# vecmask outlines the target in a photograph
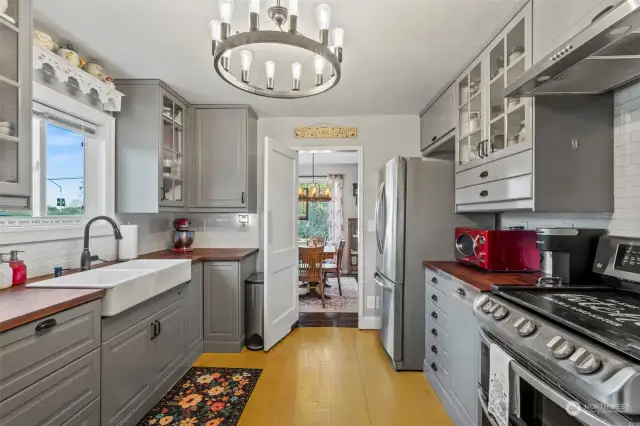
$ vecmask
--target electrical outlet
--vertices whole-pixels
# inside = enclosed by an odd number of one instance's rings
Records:
[[[376,301],[375,305],[376,309],[380,309],[380,296],[376,296]]]
[[[375,297],[373,296],[367,296],[367,308],[370,309],[375,309]]]

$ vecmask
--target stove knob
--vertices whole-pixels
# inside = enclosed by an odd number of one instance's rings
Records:
[[[573,353],[575,348],[573,344],[560,336],[556,336],[548,342],[547,347],[550,349],[553,356],[558,359],[564,359],[568,357]]]
[[[500,306],[498,309],[493,312],[493,317],[494,319],[499,321],[503,319],[508,315],[508,311],[504,306]]]
[[[481,309],[485,313],[490,313],[491,311],[496,305],[493,301],[490,300],[484,304]]]
[[[595,372],[601,366],[601,362],[600,358],[596,355],[592,353],[588,352],[583,348],[579,348],[571,357],[570,359],[573,363],[577,371],[582,374],[589,374]]]
[[[476,309],[481,309],[484,304],[489,300],[489,298],[486,294],[482,294],[478,296],[477,296],[474,302],[474,304],[476,307]]]
[[[523,337],[527,337],[533,334],[536,330],[536,325],[533,321],[525,319],[524,317],[520,317],[514,324],[517,329],[518,334]]]

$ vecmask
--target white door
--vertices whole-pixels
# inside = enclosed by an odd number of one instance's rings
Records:
[[[297,222],[298,216],[297,193],[298,180],[297,171],[298,153],[281,143],[267,137],[265,141],[264,194],[264,245],[265,249],[264,282],[264,350],[269,350],[291,332],[291,327],[299,318],[298,296],[298,267]]]

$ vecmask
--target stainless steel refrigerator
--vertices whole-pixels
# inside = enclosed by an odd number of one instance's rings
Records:
[[[475,226],[492,227],[496,224],[494,214],[466,215],[454,214],[455,180],[454,162],[442,160],[396,157],[387,162],[379,173],[378,192],[375,211],[376,231],[376,272],[374,278],[381,291],[381,320],[380,339],[396,370],[422,370],[425,353],[425,282],[422,260],[454,260],[454,227],[459,226]]]

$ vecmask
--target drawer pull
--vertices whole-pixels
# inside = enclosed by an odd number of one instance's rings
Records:
[[[480,178],[484,178],[488,177],[488,173],[487,171],[483,171],[480,175]]]
[[[609,12],[610,10],[614,8],[614,6],[608,6],[596,15],[594,17],[591,22],[592,23],[596,22],[598,20],[603,16]]]
[[[466,295],[466,293],[464,289],[460,288],[459,289],[458,287],[457,292],[461,297],[465,297]]]
[[[433,284],[437,284],[438,282],[437,278],[435,277],[434,276],[431,280],[431,281]]]
[[[437,372],[438,369],[436,364],[435,363],[431,363],[431,366],[430,364],[431,369]]]
[[[438,317],[438,315],[435,311],[431,313],[432,318],[437,319]]]
[[[439,301],[438,300],[437,296],[435,294],[431,296],[431,299],[435,302]]]
[[[434,344],[431,348],[431,350],[434,354],[438,354],[438,350],[437,347],[436,348]]]
[[[150,340],[154,340],[157,336],[157,331],[156,322],[152,322],[150,325],[151,329],[151,336]]]
[[[54,318],[50,318],[41,322],[36,326],[35,331],[39,332],[51,329],[57,325],[57,321]]]
[[[433,136],[431,140],[433,142],[437,140],[437,136]]]
[[[155,322],[157,325],[157,335],[160,335],[161,333],[161,322],[157,320]]]
[[[484,197],[488,196],[488,191],[486,190],[484,190],[480,192],[480,196],[483,197]]]
[[[432,335],[436,337],[438,336],[438,333],[436,329],[434,327],[431,331]]]

